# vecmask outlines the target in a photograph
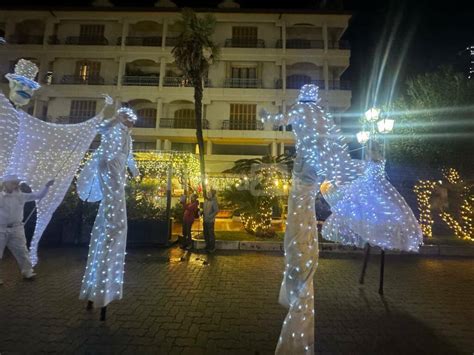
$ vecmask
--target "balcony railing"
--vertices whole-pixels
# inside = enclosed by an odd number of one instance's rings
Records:
[[[169,47],[173,47],[177,44],[178,40],[178,38],[176,37],[166,37],[166,41],[165,46]]]
[[[225,130],[263,130],[264,126],[262,122],[261,121],[257,121],[256,119],[251,121],[249,120],[239,120],[232,119],[228,120],[224,120],[222,123],[222,129]]]
[[[60,84],[78,85],[105,85],[105,81],[103,77],[99,76],[90,76],[86,77],[75,75],[64,75],[60,82]]]
[[[17,35],[10,36],[8,42],[8,43],[15,44],[43,44],[43,39],[45,38],[41,35],[25,35],[15,34]]]
[[[351,83],[350,81],[336,80],[329,80],[328,85],[329,90],[351,90]]]
[[[160,128],[167,128],[188,129],[195,129],[196,127],[196,122],[194,118],[185,119],[169,118],[161,118],[160,121]],[[209,123],[207,119],[203,119],[202,124],[203,122],[203,129],[209,129]]]
[[[289,49],[323,49],[324,47],[324,42],[323,40],[319,40],[297,39],[287,39],[286,42],[286,48]],[[282,41],[281,39],[276,42],[276,48],[282,48]]]
[[[162,37],[158,36],[143,36],[139,37],[135,36],[127,36],[125,39],[125,45],[130,46],[161,46],[162,44]],[[117,45],[121,45],[122,39],[120,36],[117,40]]]
[[[296,80],[289,78],[287,78],[286,87],[288,89],[300,89],[303,85],[310,84],[316,85],[321,89],[325,89],[325,81],[323,80],[314,80],[310,79],[306,80],[300,79]],[[281,79],[277,79],[276,82],[276,87],[277,89],[281,89],[283,84]]]
[[[66,39],[65,44],[72,45],[108,45],[108,40],[104,37],[96,37],[76,36],[68,36],[70,37],[66,37]]]
[[[122,85],[129,86],[158,86],[159,84],[159,76],[129,76],[127,75],[122,77]]]
[[[182,77],[175,77],[165,76],[163,82],[163,86],[172,87],[192,87],[192,85],[190,81],[185,79]],[[204,82],[204,86],[206,87],[210,87],[211,85],[210,80],[205,78]]]
[[[331,49],[350,49],[350,43],[346,40],[338,40],[340,41],[329,42],[328,44],[328,48]]]
[[[265,41],[261,39],[245,39],[233,38],[231,39],[226,39],[225,43],[225,47],[242,48],[265,48]]]
[[[95,116],[95,113],[91,113],[89,116],[85,117],[63,116],[59,116],[56,121],[57,123],[64,124],[76,124],[81,123]]]
[[[227,78],[225,81],[224,86],[227,88],[262,88],[262,80],[260,79],[236,78]]]
[[[135,124],[135,127],[140,128],[155,128],[156,126],[156,117],[141,117],[139,116]]]

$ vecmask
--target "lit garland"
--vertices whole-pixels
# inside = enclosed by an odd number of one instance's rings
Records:
[[[432,217],[431,210],[431,204],[430,200],[432,195],[435,188],[439,183],[428,180],[420,180],[414,187],[414,191],[416,195],[419,213],[419,221],[422,231],[423,235],[429,238],[432,237],[432,227],[434,222]]]
[[[454,185],[455,184],[462,183],[463,181],[460,176],[457,170],[453,168],[448,168],[446,169],[442,169],[443,176],[449,183]]]

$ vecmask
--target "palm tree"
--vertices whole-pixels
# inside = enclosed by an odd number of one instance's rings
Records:
[[[199,18],[195,12],[190,9],[183,9],[182,14],[182,18],[177,25],[181,27],[181,32],[177,39],[177,42],[172,51],[177,66],[182,72],[184,76],[191,84],[194,88],[196,130],[196,134],[199,150],[201,179],[204,196],[206,196],[206,187],[204,151],[204,142],[202,128],[202,110],[203,82],[207,75],[209,67],[213,61],[217,59],[219,48],[212,40],[212,36],[215,30],[216,20],[214,16],[210,15],[205,15]]]

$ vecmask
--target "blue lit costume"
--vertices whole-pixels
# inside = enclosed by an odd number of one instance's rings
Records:
[[[114,300],[122,299],[124,267],[127,231],[127,219],[125,194],[126,170],[128,165],[134,177],[138,175],[132,152],[132,141],[129,128],[116,119],[104,123],[98,128],[101,135],[101,144],[92,157],[86,164],[78,179],[77,186],[79,196],[82,200],[92,202],[101,201],[96,219],[92,231],[87,264],[80,293],[80,299],[92,301],[95,307],[103,307]]]
[[[331,206],[332,214],[325,222],[322,229],[323,238],[344,244],[362,247],[367,243],[373,246],[378,246],[386,250],[397,250],[417,252],[423,241],[421,229],[412,211],[403,198],[385,177],[385,162],[379,161],[367,161],[364,174],[349,184],[336,191],[327,193],[325,197]]]

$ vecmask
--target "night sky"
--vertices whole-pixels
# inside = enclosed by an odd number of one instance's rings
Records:
[[[387,52],[387,59],[382,82],[382,87],[393,86],[397,66],[400,65],[400,74],[395,84],[395,96],[403,87],[403,82],[409,77],[421,72],[431,71],[442,65],[452,65],[461,70],[466,71],[468,67],[468,54],[462,52],[467,46],[474,44],[474,5],[467,5],[470,1],[458,1],[454,0],[441,2],[425,0],[388,0],[384,1],[368,0],[297,0],[287,1],[275,0],[271,1],[237,0],[242,8],[299,9],[311,8],[317,9],[324,5],[326,9],[344,10],[353,13],[349,29],[343,37],[351,43],[351,65],[342,78],[352,81],[353,99],[351,111],[358,112],[365,109],[368,83],[372,80],[370,74],[380,68],[382,58],[390,38],[393,38],[391,50]],[[64,0],[23,0],[22,6],[34,5],[39,6],[87,6],[92,1]],[[221,0],[176,0],[175,2],[179,7],[188,6],[198,8],[214,8]],[[111,0],[116,6],[151,7],[156,0]],[[3,0],[2,4],[15,6],[19,1]],[[402,54],[406,45],[406,55]]]

